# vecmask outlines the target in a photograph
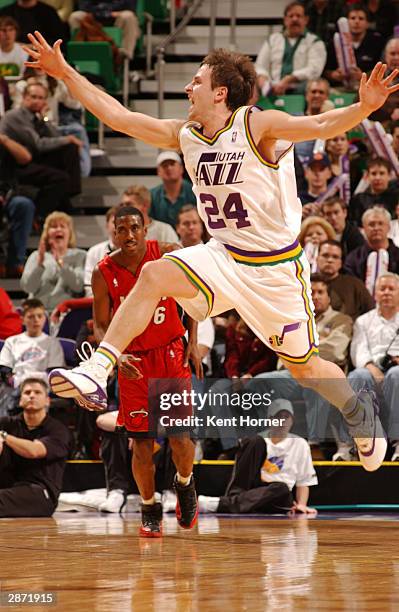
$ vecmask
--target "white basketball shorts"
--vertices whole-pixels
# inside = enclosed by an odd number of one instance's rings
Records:
[[[182,249],[164,255],[163,258],[173,262],[179,266],[190,280],[199,290],[195,298],[191,299],[176,298],[176,300],[191,317],[198,321],[234,309],[259,338],[282,358],[293,363],[305,363],[311,355],[318,352],[318,337],[315,324],[310,282],[310,268],[306,257],[297,241],[288,247],[279,251],[267,252],[248,252],[219,243],[212,238],[208,243]]]

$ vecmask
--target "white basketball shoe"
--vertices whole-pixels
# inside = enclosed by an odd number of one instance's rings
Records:
[[[107,409],[107,386],[108,370],[103,366],[95,362],[92,356],[91,359],[81,362],[79,366],[70,370],[61,368],[57,368],[52,370],[49,375],[49,383],[52,391],[57,395],[61,397],[75,399],[80,406],[89,410],[102,411]]]

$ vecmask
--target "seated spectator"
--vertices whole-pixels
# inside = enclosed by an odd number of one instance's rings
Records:
[[[399,192],[396,185],[390,186],[391,173],[392,167],[389,161],[381,157],[377,157],[368,161],[367,166],[367,171],[364,178],[369,182],[369,186],[364,192],[355,194],[350,201],[349,210],[350,218],[359,225],[361,221],[363,213],[368,209],[376,205],[382,206],[393,216],[399,197]]]
[[[0,277],[17,278],[21,276],[25,262],[28,239],[32,228],[35,210],[35,206],[32,199],[21,194],[17,179],[18,165],[22,166],[29,163],[32,157],[28,149],[4,134],[0,134],[0,205],[6,213],[8,225],[8,245],[5,269],[0,269]]]
[[[84,267],[86,254],[84,250],[76,248],[76,241],[72,218],[64,213],[55,211],[46,218],[38,249],[29,256],[21,279],[21,286],[23,290],[29,293],[29,297],[36,297],[42,301],[47,311],[51,312],[59,303],[67,299],[82,296],[84,287]]]
[[[104,466],[107,489],[107,498],[99,505],[98,509],[103,512],[120,512],[123,508],[126,502],[127,495],[133,491],[137,491],[130,466],[132,460],[131,453],[131,446],[128,437],[116,431],[118,411],[114,410],[97,417],[96,423],[102,434],[100,452]]]
[[[58,15],[63,22],[67,22],[69,17],[73,10],[74,6],[74,0],[44,0],[45,3],[51,6],[56,10]]]
[[[370,115],[370,119],[374,121],[380,121],[386,127],[390,121],[395,121],[399,120],[399,92],[397,91],[388,97],[385,103],[377,110]],[[387,74],[391,73],[394,69],[399,69],[399,38],[396,37],[389,40],[386,45],[384,52],[384,60],[387,65]],[[399,76],[393,81],[393,85],[399,83]]]
[[[341,273],[343,261],[342,246],[338,241],[333,240],[329,240],[320,244],[317,262],[317,266],[320,273],[328,283],[331,306],[335,311],[339,311],[349,316],[354,320],[359,316],[370,310],[374,307],[374,301],[364,284],[361,280],[351,275]]]
[[[354,327],[354,333],[351,348],[351,358],[355,368],[349,375],[350,384],[355,391],[368,390],[377,390],[377,394],[382,394],[387,413],[383,419],[383,424],[389,440],[394,444],[394,454],[391,460],[399,460],[399,338],[398,334],[399,324],[399,278],[396,274],[384,273],[377,279],[375,295],[376,308],[358,318]]]
[[[319,354],[322,359],[326,359],[336,364],[345,371],[348,366],[348,358],[349,348],[352,332],[352,321],[349,316],[332,309],[330,301],[329,287],[325,279],[319,274],[313,274],[311,277],[312,297],[314,305],[316,327],[319,335]],[[305,401],[306,409],[306,419],[308,434],[308,440],[312,450],[313,459],[325,459],[319,444],[326,440],[328,420],[331,411],[337,411],[331,408],[329,402],[312,389],[301,386],[299,382],[293,378],[288,370],[283,370],[261,374],[257,378],[268,383],[273,391],[273,398],[280,397],[290,401]]]
[[[328,186],[328,182],[331,177],[331,171],[330,160],[326,154],[317,153],[312,156],[305,170],[305,175],[308,186],[307,192],[299,192],[299,197],[302,203],[303,207],[302,213],[304,218],[312,214],[318,214],[320,207],[320,201],[326,192]]]
[[[307,82],[305,96],[306,107],[304,113],[306,116],[315,115],[325,112],[334,108],[334,104],[329,99],[330,87],[328,81],[322,78],[314,79]],[[315,143],[315,140],[312,140],[295,143],[295,150],[302,164],[307,165],[312,156]]]
[[[195,206],[188,204],[181,208],[177,215],[176,224],[176,230],[180,240],[180,244],[184,247],[194,246],[203,242],[204,227],[201,219]]]
[[[124,53],[131,59],[133,58],[136,43],[140,35],[140,30],[137,18],[135,13],[136,7],[136,0],[108,0],[108,2],[104,2],[96,0],[78,0],[78,10],[73,12],[70,16],[68,21],[72,32],[79,28],[82,22],[88,15],[92,15],[94,18],[105,26],[114,25],[122,29],[122,45]]]
[[[23,307],[23,323],[26,331],[7,338],[0,352],[0,366],[3,376],[7,376],[10,385],[17,389],[26,377],[34,376],[47,381],[47,372],[54,367],[64,367],[65,363],[63,350],[59,340],[49,335],[43,331],[46,324],[46,314],[43,304],[36,298],[25,300]]]
[[[97,263],[106,255],[112,252],[116,248],[114,243],[115,237],[114,233],[115,231],[115,227],[114,223],[117,206],[115,206],[108,209],[105,216],[106,224],[106,231],[108,235],[108,239],[91,247],[87,253],[85,262],[84,279],[85,297],[92,297],[93,295],[91,284],[92,273]]]
[[[188,203],[196,205],[196,198],[193,192],[191,183],[183,178],[184,168],[181,158],[175,151],[164,151],[158,155],[157,162],[157,173],[162,181],[161,184],[151,189],[151,205],[150,214],[154,219],[168,223],[174,227],[177,214],[181,207]]]
[[[305,91],[306,81],[320,77],[326,61],[326,49],[323,41],[307,30],[308,19],[303,4],[299,2],[291,2],[284,8],[284,32],[274,32],[263,45],[256,59],[257,85],[263,96],[278,96],[290,93],[301,93]]]
[[[10,298],[4,289],[0,287],[0,339],[3,340],[11,336],[21,333],[22,329],[22,322],[20,314],[16,311]]]
[[[13,18],[17,23],[19,27],[18,36],[18,41],[30,44],[27,34],[39,30],[51,46],[58,39],[64,39],[66,33],[65,24],[62,22],[54,8],[44,3],[37,0],[17,0],[17,1],[0,9],[0,16],[8,16]]]
[[[384,40],[380,33],[369,30],[368,11],[360,4],[356,4],[349,7],[347,16],[348,20],[349,30],[352,37],[352,43],[356,60],[357,66],[353,71],[349,83],[345,84],[345,74],[339,69],[333,41],[330,41],[327,50],[327,60],[325,68],[325,76],[333,87],[347,87],[352,91],[357,91],[359,85],[362,72],[370,72],[377,62],[380,60],[384,44]]]
[[[11,17],[0,17],[0,76],[19,76],[23,74],[25,68],[24,63],[27,59],[28,55],[16,41],[18,28],[17,22]]]
[[[374,296],[376,278],[387,271],[399,273],[399,249],[388,237],[391,218],[388,212],[382,207],[375,206],[367,210],[363,215],[362,221],[365,237],[365,244],[353,250],[347,257],[344,263],[344,271],[361,279],[372,296]]]
[[[67,428],[60,422],[47,414],[50,402],[47,385],[42,379],[29,378],[22,382],[20,404],[24,412],[16,416],[0,418],[0,517],[48,517],[52,515],[57,505],[58,497],[61,491],[65,462],[68,456],[70,444],[70,437]]]
[[[151,193],[144,185],[132,185],[126,189],[122,196],[122,204],[138,208],[143,214],[145,226],[147,231],[146,236],[146,240],[157,240],[160,242],[167,242],[174,243],[178,242],[178,237],[175,231],[171,225],[162,221],[156,220],[150,217],[149,213],[151,206]]]
[[[82,144],[74,135],[59,136],[54,126],[44,120],[43,114],[47,104],[48,90],[43,84],[35,83],[27,86],[24,92],[22,108],[8,110],[0,122],[0,132],[4,133],[26,147],[31,154],[33,161],[18,171],[18,179],[20,183],[36,186],[39,190],[36,200],[39,213],[42,218],[57,207],[68,210],[70,206],[69,198],[79,193],[81,189],[81,181],[79,155],[79,149]]]
[[[342,199],[337,195],[324,201],[321,205],[320,212],[323,217],[331,224],[336,234],[336,239],[341,244],[343,260],[347,255],[347,254],[356,248],[364,244],[364,237],[357,227],[347,219],[348,213],[347,207]]]
[[[237,393],[245,389],[246,381],[260,373],[275,370],[277,359],[275,353],[258,339],[241,318],[237,323],[231,324],[226,328],[226,344],[224,366],[225,377],[217,381],[211,388],[210,394],[221,394],[215,397],[222,397],[223,393],[228,393],[233,389]],[[221,444],[223,451],[222,459],[231,458],[230,453],[234,451],[237,443],[237,439],[233,430],[230,437],[226,435],[221,436]],[[225,409],[222,398],[220,404],[212,407],[221,413]],[[208,429],[207,437],[212,437],[212,431]],[[222,428],[225,435],[227,428]]]
[[[241,440],[233,476],[223,497],[198,496],[200,512],[215,512],[228,514],[275,513],[288,512],[315,515],[318,511],[308,506],[309,486],[317,485],[317,477],[313,466],[309,447],[305,440],[293,434],[288,435],[294,422],[294,411],[291,403],[285,400],[277,399],[270,405],[268,412],[268,418],[279,420],[281,424],[273,426],[262,434]],[[295,501],[292,492],[295,485],[296,489]]]
[[[307,12],[309,19],[307,28],[327,44],[331,41],[336,30],[336,21],[342,16],[344,0],[307,0],[306,5]]]
[[[24,93],[27,85],[40,83],[44,85],[48,91],[47,104],[45,111],[45,119],[47,123],[50,122],[56,129],[58,135],[66,136],[71,135],[75,136],[81,143],[79,147],[81,176],[86,177],[90,175],[91,169],[91,165],[90,142],[85,128],[82,123],[82,106],[80,102],[71,96],[68,89],[63,81],[54,79],[38,69],[28,68],[24,71],[23,78],[15,84],[13,95],[13,108],[18,108],[23,105]]]
[[[336,235],[334,230],[330,224],[323,218],[319,216],[309,216],[302,222],[301,229],[298,239],[304,250],[307,256],[312,272],[317,272],[317,258],[319,249],[319,245],[327,240],[336,240]]]

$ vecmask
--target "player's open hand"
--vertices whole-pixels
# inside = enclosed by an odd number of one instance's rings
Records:
[[[143,375],[139,368],[137,367],[141,359],[132,355],[122,354],[118,360],[118,366],[120,374],[124,376],[125,378],[133,380],[138,380],[143,378]]]
[[[361,105],[367,108],[368,114],[374,111],[384,104],[387,98],[390,94],[399,90],[399,84],[392,85],[393,82],[399,74],[399,70],[395,69],[386,77],[384,76],[387,66],[379,61],[372,71],[369,77],[364,73],[362,74],[359,91],[359,96]]]
[[[61,52],[60,47],[62,43],[61,39],[57,40],[52,47],[48,43],[42,35],[37,31],[33,34],[28,34],[28,37],[31,43],[32,47],[23,47],[26,52],[33,58],[33,60],[24,62],[26,66],[38,69],[41,69],[51,76],[57,79],[62,79],[68,66],[66,61]]]
[[[202,380],[204,376],[203,373],[202,359],[201,358],[197,343],[191,342],[189,341],[186,348],[184,362],[184,366],[188,365],[190,360],[193,366],[196,376],[198,379]]]

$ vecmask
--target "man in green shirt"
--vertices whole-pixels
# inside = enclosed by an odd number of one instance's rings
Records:
[[[157,173],[163,182],[151,190],[151,205],[150,216],[156,220],[168,223],[173,226],[175,226],[177,214],[182,207],[187,204],[191,204],[196,205],[196,198],[193,192],[191,183],[183,178],[184,168],[181,158],[175,151],[165,151],[160,153],[157,159]]]

